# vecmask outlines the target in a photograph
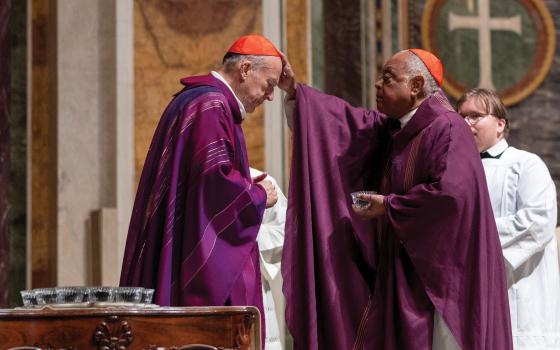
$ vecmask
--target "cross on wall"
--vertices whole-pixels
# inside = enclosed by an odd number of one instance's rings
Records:
[[[449,13],[449,30],[452,31],[458,29],[471,29],[478,30],[479,52],[479,83],[478,87],[486,88],[495,90],[492,77],[492,58],[491,31],[511,31],[521,36],[521,16],[517,15],[509,18],[490,17],[490,0],[478,0],[478,16],[466,16],[458,15],[452,12]],[[472,5],[468,7],[472,10]]]

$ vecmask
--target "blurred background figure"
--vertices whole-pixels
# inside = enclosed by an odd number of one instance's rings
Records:
[[[536,154],[521,150],[509,145],[506,139],[508,124],[506,108],[496,93],[486,89],[472,89],[465,93],[459,100],[457,104],[458,111],[470,127],[481,156],[505,261],[509,288],[508,292],[514,344],[515,349],[560,349],[560,278],[558,260],[558,250],[555,230],[557,219],[556,188],[546,165]]]
[[[278,199],[276,203],[273,207],[265,209],[261,226],[257,238],[260,254],[260,266],[266,325],[266,329],[265,350],[274,350],[291,349],[289,336],[286,331],[284,314],[285,306],[285,300],[282,291],[281,261],[284,241],[287,203],[287,199],[281,190],[276,180],[272,176],[268,176],[264,179],[269,181],[275,186]],[[262,172],[254,168],[250,168],[251,177],[255,178],[262,175]]]

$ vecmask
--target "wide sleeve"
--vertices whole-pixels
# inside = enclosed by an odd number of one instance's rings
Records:
[[[543,250],[554,237],[557,217],[556,190],[547,168],[543,161],[535,155],[529,154],[522,167],[517,187],[514,191],[505,190],[505,193],[515,193],[517,208],[516,212],[506,216],[495,218],[505,259],[515,270],[534,255]],[[505,186],[515,186],[514,181]]]
[[[369,110],[359,107],[354,107],[344,100],[335,96],[326,94],[318,90],[299,83],[295,99],[285,100],[285,113],[290,127],[298,130],[291,130],[301,136],[303,132],[317,136],[319,140],[329,141],[325,145],[332,144],[324,153],[328,155],[332,153],[340,157],[347,155],[359,157],[373,148],[378,141],[382,141],[380,137],[388,129],[388,118],[376,110]],[[323,128],[329,128],[327,133]]]
[[[370,294],[369,285],[372,281],[373,265],[372,247],[362,244],[355,238],[359,230],[363,236],[372,236],[372,228],[366,221],[355,220],[351,211],[350,192],[365,189],[365,173],[375,167],[372,156],[386,130],[388,119],[378,112],[354,107],[340,99],[304,85],[298,85],[292,121],[293,141],[285,240],[281,267],[284,280],[283,291],[286,298],[286,321],[297,348],[305,349],[330,348],[350,349]],[[333,312],[333,305],[344,305],[343,312]]]

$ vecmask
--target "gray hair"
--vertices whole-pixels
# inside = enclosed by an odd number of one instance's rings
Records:
[[[226,55],[224,56],[222,64],[225,70],[226,71],[230,71],[236,66],[239,61],[245,60],[249,61],[253,70],[257,70],[265,65],[265,56],[250,55],[246,55],[234,53],[226,53]]]
[[[431,74],[422,60],[412,52],[408,51],[409,53],[408,70],[409,78],[417,76],[422,76],[424,79],[424,84],[422,92],[424,96],[429,96],[435,93],[441,89]]]

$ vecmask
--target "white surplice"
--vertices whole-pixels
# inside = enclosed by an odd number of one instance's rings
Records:
[[[286,336],[284,314],[285,306],[285,302],[282,291],[281,260],[284,241],[284,230],[287,205],[287,200],[274,178],[267,176],[266,179],[271,181],[276,187],[278,198],[277,203],[272,207],[265,210],[262,223],[257,237],[260,253],[260,264],[266,327],[265,350],[279,350],[286,349]],[[262,173],[256,169],[250,168],[251,176],[256,177]]]
[[[508,146],[505,138],[486,151],[493,157],[502,155],[498,158],[486,158],[482,160],[488,184],[490,196],[506,264],[509,300],[514,344],[514,349],[560,349],[560,275],[558,263],[558,249],[555,233],[557,218],[556,189],[553,181],[545,164],[537,155]]]

